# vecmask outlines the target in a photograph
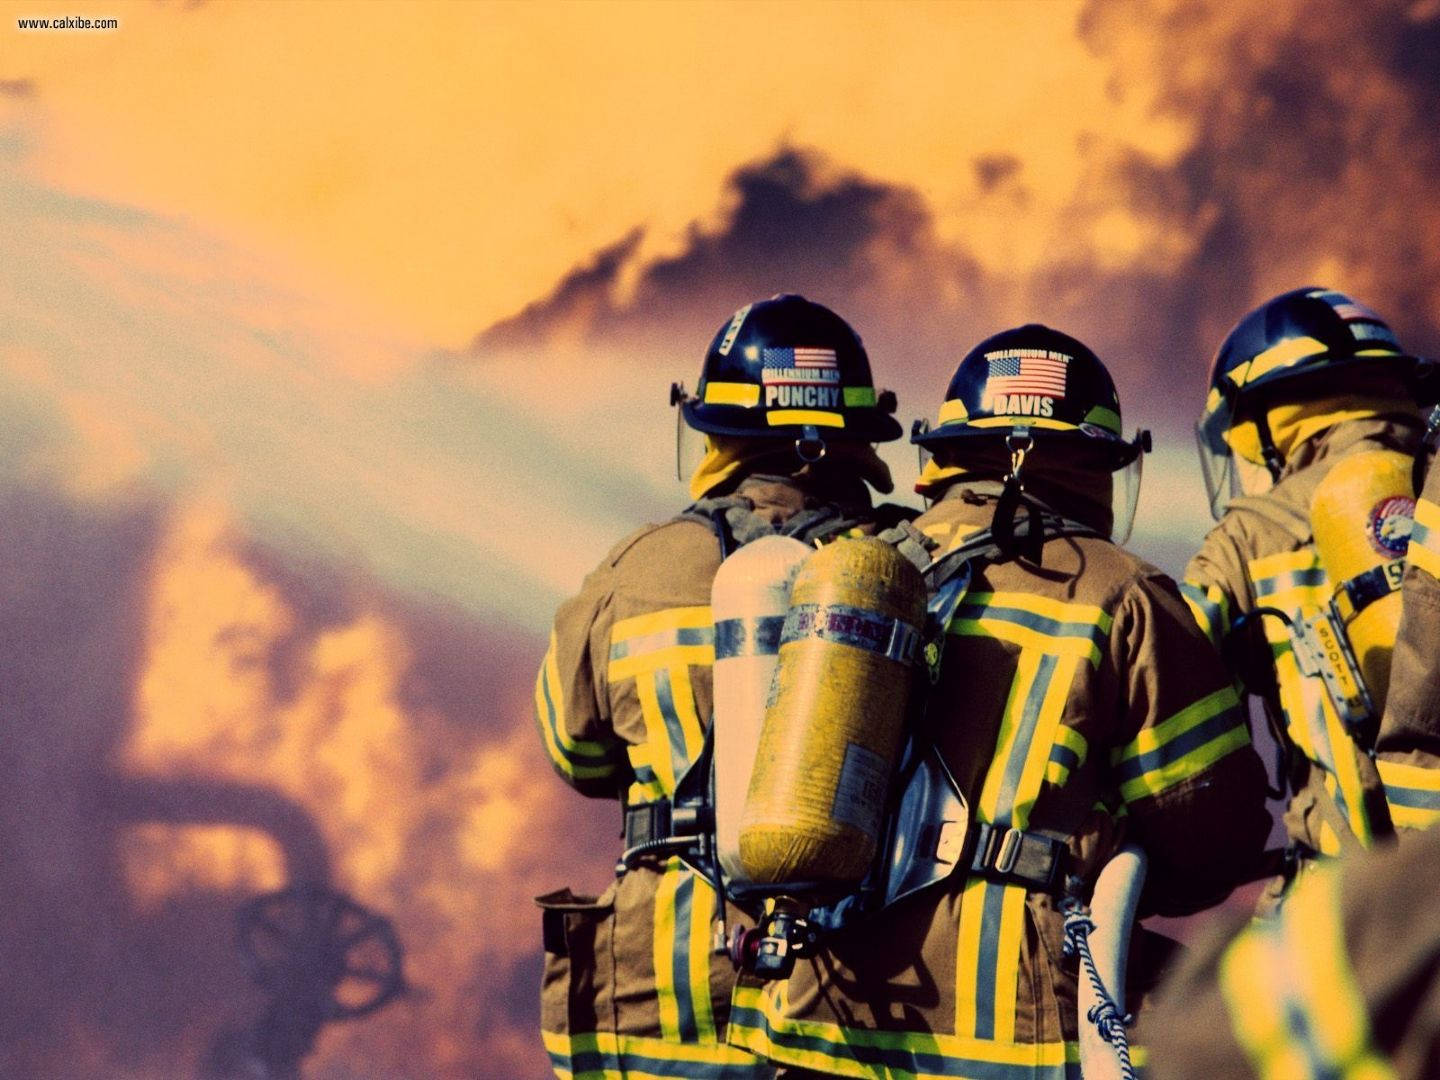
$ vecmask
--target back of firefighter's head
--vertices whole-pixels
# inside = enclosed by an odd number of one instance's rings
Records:
[[[1309,286],[1279,295],[1248,313],[1227,335],[1212,365],[1206,404],[1197,425],[1197,441],[1212,512],[1218,520],[1233,494],[1261,495],[1301,460],[1296,451],[1339,424],[1358,419],[1415,415],[1417,359],[1403,351],[1389,326],[1372,310],[1343,293]]]
[[[705,356],[696,395],[687,396],[681,386],[672,386],[671,401],[681,407],[677,461],[681,478],[689,478],[692,497],[724,494],[747,475],[764,474],[813,480],[866,481],[882,493],[894,490],[888,469],[875,452],[873,444],[899,438],[903,431],[893,417],[895,398],[889,391],[877,393],[862,340],[845,320],[827,307],[793,294],[782,294],[743,306],[719,328]]]
[[[963,478],[1004,480],[1018,467],[1023,489],[1060,512],[1112,533],[1119,541],[1128,536],[1138,490],[1140,456],[1148,444],[1148,432],[1126,441],[1122,435],[1120,406],[1113,380],[1095,353],[1079,340],[1043,325],[1029,324],[993,335],[964,356],[949,385],[935,425],[917,424],[911,439],[930,455],[915,489],[930,498]]]

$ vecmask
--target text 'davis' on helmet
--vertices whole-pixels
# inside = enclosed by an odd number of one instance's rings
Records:
[[[967,353],[955,371],[934,424],[917,422],[911,438],[925,453],[943,453],[945,460],[980,470],[1007,462],[1016,445],[1032,447],[1029,469],[1075,469],[1102,474],[1120,473],[1123,483],[1114,484],[1113,533],[1118,541],[1126,535],[1138,492],[1140,458],[1150,445],[1147,431],[1127,441],[1122,434],[1120,404],[1113,380],[1095,352],[1074,337],[1041,324],[1027,324],[989,337]]]

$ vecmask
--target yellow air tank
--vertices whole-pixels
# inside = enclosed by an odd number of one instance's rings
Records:
[[[1372,451],[1344,458],[1333,467],[1318,486],[1311,504],[1311,519],[1317,552],[1333,587],[1337,587],[1336,606],[1378,717],[1388,689],[1390,660],[1401,616],[1401,599],[1398,589],[1414,515],[1411,457],[1390,451]],[[1348,592],[1339,585],[1359,581]]]
[[[861,882],[871,864],[883,823],[887,792],[902,741],[913,665],[918,655],[927,593],[919,571],[890,544],[868,538],[839,540],[813,553],[796,575],[780,647],[776,673],[740,827],[740,857],[747,879],[758,884],[795,886],[810,893],[843,892]]]
[[[777,535],[761,537],[743,546],[722,563],[712,585],[712,612],[715,628],[713,735],[714,798],[717,856],[729,884],[747,884],[739,849],[740,822],[751,777],[777,659],[781,635],[796,571],[814,550],[796,539]]]

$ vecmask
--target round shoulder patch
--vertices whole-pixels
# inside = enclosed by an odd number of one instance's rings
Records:
[[[1394,559],[1406,555],[1413,524],[1415,501],[1411,496],[1395,495],[1380,500],[1370,511],[1367,524],[1368,537],[1372,547],[1379,553]]]

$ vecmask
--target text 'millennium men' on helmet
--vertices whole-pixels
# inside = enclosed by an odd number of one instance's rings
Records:
[[[784,294],[743,306],[718,330],[705,356],[697,393],[690,397],[678,383],[671,388],[671,402],[680,406],[683,425],[711,436],[792,440],[802,461],[819,460],[830,441],[875,443],[898,439],[903,431],[893,417],[895,398],[888,390],[877,393],[862,340],[845,320],[826,307],[798,295]]]
[[[981,342],[963,358],[950,383],[935,425],[917,421],[911,441],[950,464],[979,471],[1007,467],[1015,450],[1025,448],[1032,472],[1070,470],[1116,475],[1111,494],[1112,536],[1121,543],[1128,535],[1138,494],[1141,458],[1149,443],[1148,432],[1140,432],[1129,442],[1122,435],[1120,405],[1112,378],[1095,353],[1076,338],[1040,324],[1029,324],[997,334]]]
[[[1272,481],[1278,479],[1285,460],[1271,432],[1267,411],[1276,405],[1365,390],[1376,376],[1389,375],[1409,382],[1420,362],[1401,347],[1389,325],[1371,309],[1342,292],[1306,286],[1277,296],[1245,315],[1226,337],[1211,367],[1207,400],[1196,430],[1202,468],[1213,515],[1218,519],[1235,488],[1235,453],[1256,465],[1264,465]]]

